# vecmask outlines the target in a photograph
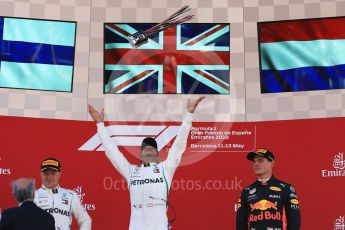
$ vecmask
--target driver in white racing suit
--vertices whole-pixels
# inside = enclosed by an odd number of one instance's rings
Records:
[[[97,123],[98,133],[105,151],[106,155],[113,165],[126,180],[129,187],[131,207],[130,230],[158,230],[169,229],[169,225],[167,215],[167,203],[168,195],[173,176],[176,169],[180,162],[182,155],[186,148],[187,140],[191,126],[192,120],[192,115],[200,101],[205,97],[200,97],[195,101],[188,100],[187,108],[188,112],[183,121],[179,129],[176,139],[171,148],[165,161],[159,162],[158,155],[157,144],[154,138],[145,138],[142,144],[140,157],[142,164],[138,165],[130,164],[124,156],[118,149],[115,143],[112,142],[110,136],[105,127],[103,122],[104,118],[104,109],[100,112],[96,111],[93,107],[89,105],[89,112],[91,116]]]
[[[90,217],[82,205],[78,196],[74,191],[67,189],[62,188],[59,186],[60,170],[60,163],[57,159],[53,158],[48,158],[43,161],[41,165],[41,171],[42,187],[36,190],[34,202],[35,202],[37,206],[45,210],[53,216],[55,220],[55,226],[56,230],[70,230],[72,221],[72,214],[74,215],[78,223],[80,230],[91,230],[91,222],[92,222]]]

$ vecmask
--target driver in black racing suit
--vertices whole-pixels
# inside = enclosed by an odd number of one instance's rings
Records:
[[[272,172],[275,161],[273,153],[265,149],[259,149],[255,151],[247,154],[247,159],[253,161],[253,169],[258,178],[254,183],[245,188],[242,192],[237,206],[236,229],[239,230],[300,230],[300,208],[295,189],[289,184],[273,177]]]

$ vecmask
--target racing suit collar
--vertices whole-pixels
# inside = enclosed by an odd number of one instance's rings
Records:
[[[43,189],[51,193],[57,193],[58,189],[61,188],[60,185],[56,185],[58,186],[52,189],[47,188],[47,187],[42,184],[42,189]]]
[[[151,163],[142,163],[141,166],[144,167],[148,167],[157,165],[157,163],[153,162]]]
[[[262,180],[264,179],[260,179],[258,178],[257,180],[257,184],[262,185],[269,185],[273,182],[271,181],[274,181],[274,177],[273,174],[270,178],[266,179]]]
[[[267,179],[259,179],[258,177],[258,181],[263,182],[267,182],[272,178],[270,177]]]

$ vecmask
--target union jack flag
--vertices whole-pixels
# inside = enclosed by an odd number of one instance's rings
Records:
[[[128,35],[133,34],[139,31],[143,31],[155,25],[151,23],[140,23],[125,24],[105,23],[104,34],[104,93],[111,94],[115,93],[134,94],[229,94],[230,62],[230,25],[209,23],[205,24],[183,24],[159,33],[153,37],[149,37],[148,42],[134,49],[127,39]]]

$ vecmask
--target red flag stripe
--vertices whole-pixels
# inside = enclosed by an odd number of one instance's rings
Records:
[[[289,41],[305,41],[309,40],[330,39],[345,39],[345,16],[340,18],[317,19],[299,20],[288,21],[274,22],[264,22],[258,24],[259,40],[260,43],[276,42]]]
[[[115,93],[119,90],[138,80],[142,78],[153,71],[154,70],[147,70],[143,72],[131,79],[130,79],[123,83],[117,86],[113,89],[112,89],[110,93]]]
[[[223,88],[228,90],[229,87],[223,83],[216,79],[215,79],[209,75],[199,70],[195,70],[195,72],[201,75],[207,79],[215,83]]]
[[[109,26],[115,30],[116,30],[124,35],[128,37],[130,34],[131,36],[131,34],[117,26],[115,25],[117,24],[108,24],[108,26]]]
[[[162,61],[167,55],[171,57],[174,56],[177,64],[204,65],[212,63],[212,65],[222,65],[230,63],[230,59],[229,52],[216,52],[184,51],[175,51],[167,54],[167,52],[163,50],[149,50],[127,49],[106,49],[104,54],[105,56],[105,64],[115,64],[119,65],[121,64],[125,65],[162,64]]]
[[[211,34],[216,32],[222,29],[228,25],[221,25],[217,27],[205,34],[193,40],[186,44],[188,46],[190,46],[198,42]]]

